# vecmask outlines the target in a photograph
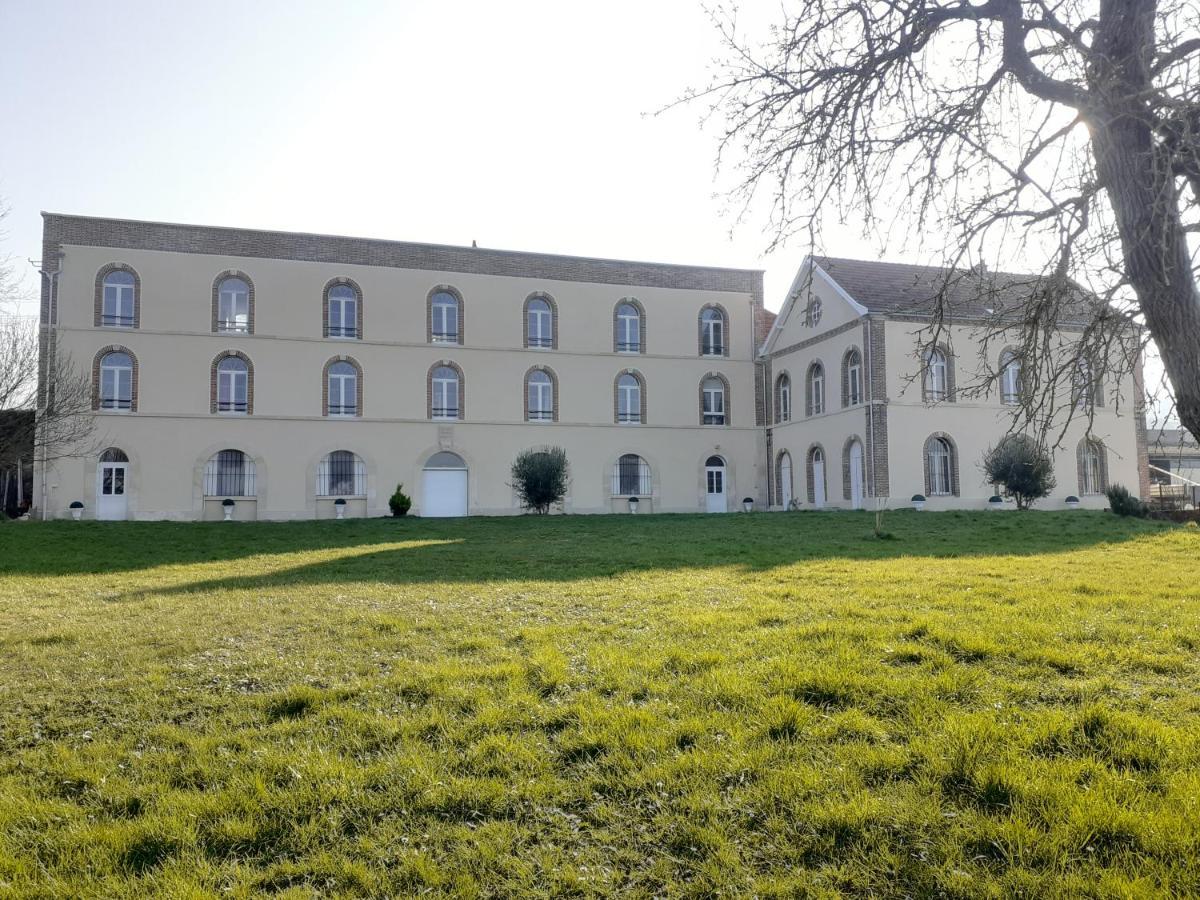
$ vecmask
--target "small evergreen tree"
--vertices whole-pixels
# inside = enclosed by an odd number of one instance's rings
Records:
[[[557,447],[541,450],[528,450],[520,452],[513,464],[511,472],[513,483],[523,506],[539,514],[546,514],[552,505],[562,500],[566,492],[568,481],[568,465],[565,450]]]
[[[1050,452],[1045,447],[1024,436],[1009,437],[986,452],[984,459],[984,469],[989,482],[1001,485],[1015,498],[1018,510],[1029,509],[1037,499],[1047,496],[1056,484]]]
[[[410,497],[403,492],[403,484],[398,484],[396,490],[389,499],[389,506],[394,517],[398,517],[405,516],[411,508],[412,502]]]
[[[1145,517],[1147,513],[1147,508],[1138,497],[1134,496],[1127,488],[1119,484],[1113,484],[1105,491],[1112,513],[1121,516]]]

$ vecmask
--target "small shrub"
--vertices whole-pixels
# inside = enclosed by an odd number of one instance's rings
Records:
[[[983,466],[987,479],[990,483],[1002,485],[1014,497],[1018,510],[1029,509],[1037,499],[1047,496],[1056,485],[1051,456],[1046,447],[1025,436],[1012,436],[987,451],[984,457]]]
[[[513,464],[511,472],[513,483],[523,506],[539,514],[546,514],[552,505],[562,500],[566,493],[568,481],[568,465],[565,449],[554,447],[543,450],[527,450],[520,453]]]
[[[1105,492],[1112,512],[1118,516],[1135,517],[1145,517],[1147,513],[1147,508],[1138,497],[1132,495],[1130,491],[1121,484],[1113,484]]]
[[[388,501],[393,517],[405,516],[410,509],[412,504],[411,498],[402,491],[402,483],[397,485],[396,490]]]

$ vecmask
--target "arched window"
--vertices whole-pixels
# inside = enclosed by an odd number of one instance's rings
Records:
[[[645,402],[642,380],[636,373],[626,372],[619,376],[615,384],[615,394],[616,422],[622,424],[635,424],[644,422]]]
[[[822,363],[818,361],[811,364],[807,371],[806,412],[806,416],[818,415],[824,412],[825,391],[824,370]]]
[[[231,414],[248,414],[252,413],[253,383],[252,369],[248,359],[241,353],[230,353],[220,356],[214,365],[215,375],[213,381],[212,412]]]
[[[1001,354],[1000,362],[1001,402],[1005,405],[1017,405],[1020,401],[1022,390],[1020,361],[1016,353],[1010,350],[1006,350]]]
[[[545,294],[533,294],[525,300],[525,346],[529,348],[555,348],[557,344],[556,313],[552,298]]]
[[[554,376],[549,370],[542,368],[533,368],[526,375],[526,421],[557,421],[557,402]]]
[[[460,296],[449,287],[435,289],[429,296],[429,330],[428,339],[430,343],[441,343],[458,344],[462,342],[462,302]]]
[[[644,314],[640,306],[629,300],[623,300],[617,306],[614,313],[614,351],[622,353],[644,353],[643,337],[644,329]]]
[[[1096,370],[1090,360],[1081,358],[1077,361],[1074,371],[1072,387],[1073,399],[1077,408],[1084,409],[1091,407],[1099,408],[1104,406],[1104,388],[1102,378],[1096,374]]]
[[[140,285],[136,272],[129,267],[122,264],[113,264],[102,269],[98,279],[96,305],[96,318],[95,325],[104,327],[133,328],[139,327]]]
[[[211,457],[206,465],[203,492],[205,497],[256,497],[255,474],[255,462],[240,450],[226,449],[218,452]]]
[[[778,453],[776,471],[776,503],[784,509],[790,508],[794,499],[792,461],[789,453],[785,450]]]
[[[318,467],[315,491],[317,497],[334,497],[365,496],[367,492],[367,479],[365,463],[352,452],[344,450],[336,450],[323,457]]]
[[[128,455],[120,448],[110,447],[103,451],[99,458],[99,463],[129,463]]]
[[[135,374],[135,362],[133,356],[125,348],[114,349],[102,353],[99,359],[96,398],[95,407],[104,410],[131,411],[136,409]]]
[[[867,494],[863,446],[861,440],[856,436],[852,436],[844,443],[842,458],[842,477],[843,499],[851,501],[853,508],[857,509],[862,507]]]
[[[700,387],[701,425],[728,425],[727,400],[727,385],[725,379],[718,375],[709,375],[702,380]]]
[[[652,481],[650,468],[644,459],[635,454],[623,454],[614,465],[612,485],[612,495],[617,496],[649,496],[652,492]]]
[[[937,434],[927,439],[924,449],[925,491],[926,496],[959,496],[958,464],[955,445],[948,436]]]
[[[361,292],[356,284],[348,279],[335,279],[326,286],[324,297],[324,333],[326,337],[349,339],[361,339],[362,311],[362,301]]]
[[[786,372],[776,378],[775,401],[775,418],[777,423],[789,422],[791,418],[791,388],[790,377]]]
[[[933,403],[952,400],[951,372],[949,358],[946,352],[940,348],[931,348],[925,352],[923,381],[925,402]]]
[[[360,369],[353,360],[342,358],[326,363],[325,406],[325,415],[336,416],[352,417],[361,415],[362,382]]]
[[[715,306],[708,306],[702,309],[699,320],[700,336],[700,356],[727,356],[729,351],[727,329],[727,318],[723,309]]]
[[[817,508],[824,508],[827,499],[825,461],[824,449],[819,445],[813,445],[809,450],[806,460],[807,490],[808,500]]]
[[[805,324],[807,327],[814,328],[819,324],[822,314],[822,303],[820,299],[816,297],[812,297],[805,310]]]
[[[463,387],[461,371],[454,364],[445,363],[434,366],[429,372],[429,418],[436,420],[460,420],[463,416]]]
[[[1080,495],[1102,494],[1108,489],[1107,466],[1107,455],[1104,445],[1096,440],[1085,437],[1079,444],[1077,450],[1078,482]]]
[[[227,274],[218,278],[214,286],[213,330],[217,332],[251,333],[253,329],[253,290],[248,278],[239,274]]]
[[[864,402],[862,356],[857,347],[851,347],[843,357],[842,386],[842,407],[856,406]]]

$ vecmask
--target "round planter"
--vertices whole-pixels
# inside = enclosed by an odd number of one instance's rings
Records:
[[[637,497],[630,497],[628,501],[629,508],[630,514],[636,514],[638,511],[639,502]]]
[[[753,511],[754,502],[752,498],[745,498],[743,501],[743,510],[748,513]]]
[[[335,517],[338,521],[344,519],[345,515],[346,502],[342,499],[338,499],[334,504],[335,512]]]
[[[80,521],[82,516],[83,510],[82,508],[71,508],[70,511],[73,520]]]

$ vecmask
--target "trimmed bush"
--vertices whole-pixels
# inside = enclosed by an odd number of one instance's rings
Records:
[[[402,483],[397,485],[396,490],[390,498],[388,502],[393,516],[398,517],[405,516],[410,509],[412,504],[411,498],[402,491]]]
[[[1105,492],[1112,512],[1116,515],[1141,518],[1147,515],[1148,510],[1145,504],[1121,484],[1113,484]]]
[[[566,493],[568,482],[568,465],[565,449],[553,447],[543,450],[527,450],[520,453],[514,462],[511,470],[512,486],[517,492],[523,506],[539,514],[546,514],[552,505],[562,500]]]
[[[1015,500],[1018,510],[1028,510],[1036,500],[1047,496],[1056,485],[1051,456],[1047,448],[1024,436],[1011,436],[986,452],[982,465],[989,483],[1002,485]]]

